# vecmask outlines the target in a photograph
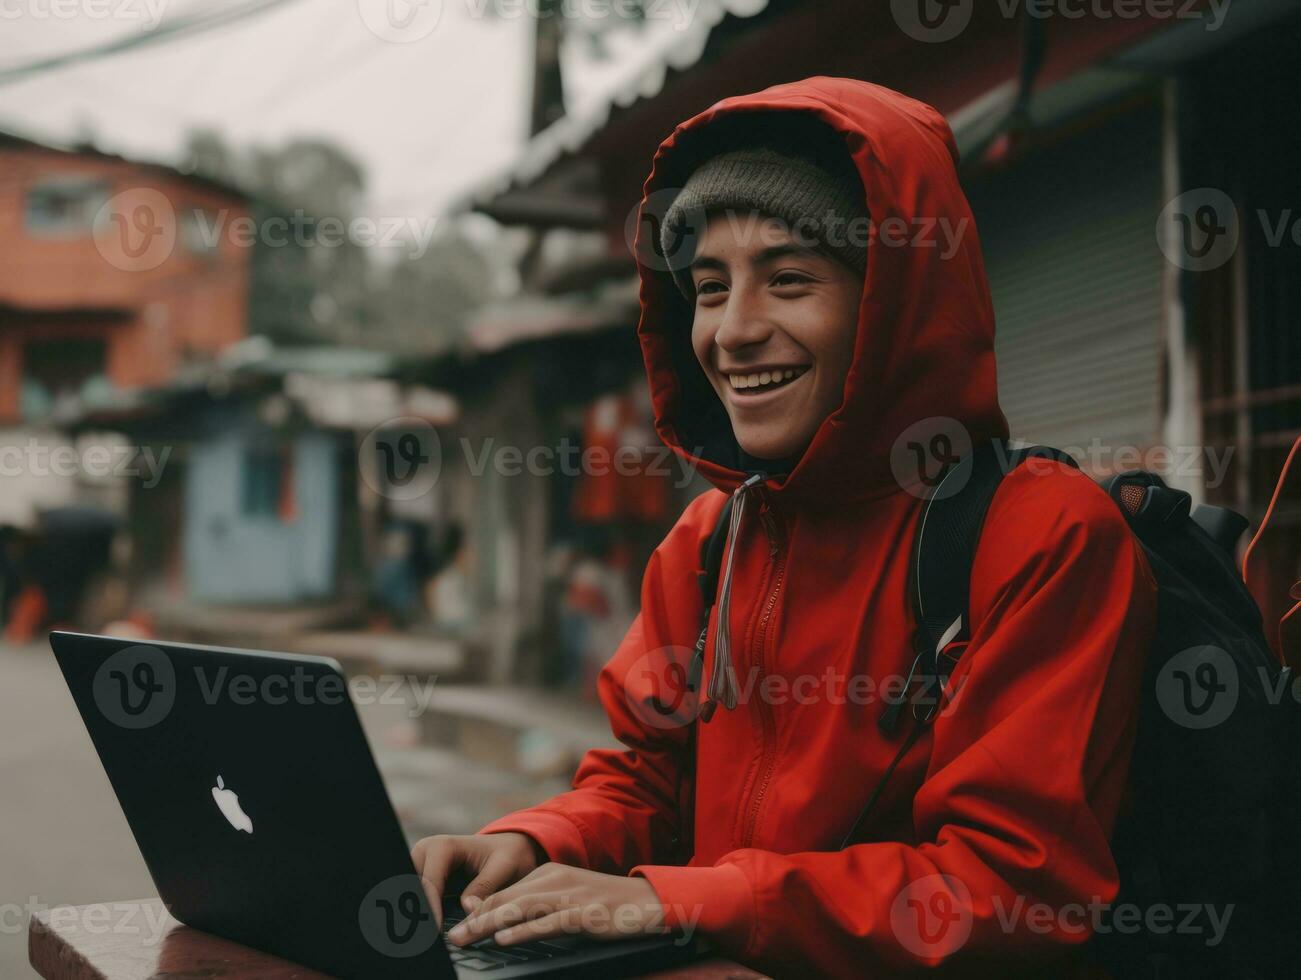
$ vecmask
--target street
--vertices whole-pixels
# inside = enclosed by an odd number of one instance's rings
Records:
[[[41,644],[18,648],[0,646],[0,825],[5,832],[0,840],[0,978],[31,978],[37,976],[27,964],[26,924],[31,907],[71,903],[81,904],[153,895],[155,890],[122,813],[48,646]]]

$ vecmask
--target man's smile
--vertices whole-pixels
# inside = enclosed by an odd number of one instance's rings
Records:
[[[731,370],[720,372],[725,380],[729,398],[737,402],[751,404],[767,395],[785,390],[805,375],[809,369],[810,365],[775,365],[737,370]]]

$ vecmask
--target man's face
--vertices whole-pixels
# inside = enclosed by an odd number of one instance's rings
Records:
[[[694,352],[728,413],[735,437],[743,450],[754,456],[773,460],[803,451],[824,419],[840,405],[854,347],[863,281],[859,274],[840,261],[800,245],[781,222],[756,214],[719,213],[711,218],[698,245],[691,271],[697,294],[691,338]]]

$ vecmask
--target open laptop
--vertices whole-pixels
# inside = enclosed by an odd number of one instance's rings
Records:
[[[628,976],[685,963],[700,954],[699,942],[668,936],[601,942],[571,936],[503,948],[487,941],[464,949],[451,945],[439,931],[337,662],[330,659],[68,633],[52,632],[51,646],[164,904],[186,924],[342,978],[483,978]],[[444,929],[463,916],[456,901],[445,902]]]

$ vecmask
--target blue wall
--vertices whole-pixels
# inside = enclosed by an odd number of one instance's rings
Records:
[[[289,437],[293,460],[296,519],[286,523],[275,513],[247,513],[249,451],[264,434],[256,426],[235,424],[198,441],[191,447],[185,494],[184,550],[186,582],[191,599],[222,602],[282,603],[329,597],[333,593],[335,552],[338,527],[339,489],[333,436],[318,432],[299,433]]]

